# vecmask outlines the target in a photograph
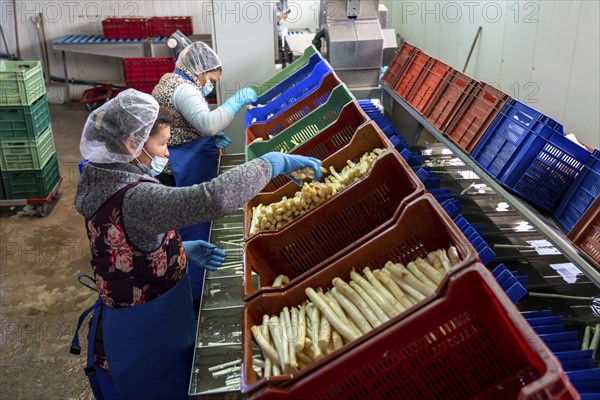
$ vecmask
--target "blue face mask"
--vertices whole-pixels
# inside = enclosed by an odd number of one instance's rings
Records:
[[[208,96],[214,89],[214,87],[211,81],[207,79],[206,84],[201,88],[201,92],[204,97]]]
[[[152,168],[147,167],[146,165],[138,161],[138,166],[143,172],[152,177],[154,177],[162,173],[168,162],[168,158],[157,156],[152,157],[151,166]],[[150,157],[151,157],[145,149],[141,149]]]

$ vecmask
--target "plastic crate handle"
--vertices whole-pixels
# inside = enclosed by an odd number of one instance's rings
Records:
[[[523,112],[516,110],[513,109],[511,113],[512,114],[511,119],[513,119],[520,123],[529,127],[529,126],[533,125],[533,123],[535,119],[527,114]]]

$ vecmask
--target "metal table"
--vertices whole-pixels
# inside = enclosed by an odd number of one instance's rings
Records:
[[[68,83],[69,81],[66,57],[67,52],[119,58],[147,58],[172,57],[172,50],[166,45],[168,38],[167,36],[155,37],[150,37],[143,39],[106,39],[100,35],[66,35],[53,42],[52,46],[54,50],[61,51],[65,83],[65,98],[69,101]],[[212,47],[212,42],[211,35],[192,35],[188,37],[193,41],[203,41]]]

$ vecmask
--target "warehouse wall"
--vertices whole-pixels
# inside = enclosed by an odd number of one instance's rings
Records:
[[[564,124],[566,131],[575,133],[580,140],[592,146],[600,147],[600,35],[598,22],[600,15],[600,1],[590,1],[411,1],[381,0],[389,9],[389,27],[395,28],[403,39],[456,68],[462,70],[478,27],[482,26],[482,33],[472,55],[466,73],[475,78],[492,84],[508,94]]]

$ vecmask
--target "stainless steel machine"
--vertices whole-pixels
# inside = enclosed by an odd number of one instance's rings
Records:
[[[385,49],[391,48],[393,52],[397,47],[394,30],[388,30],[384,33],[381,22],[387,20],[387,9],[380,7],[378,0],[321,0],[320,14],[320,28],[323,38],[321,51],[339,76],[358,98],[379,97],[379,79],[384,53],[389,54]]]

